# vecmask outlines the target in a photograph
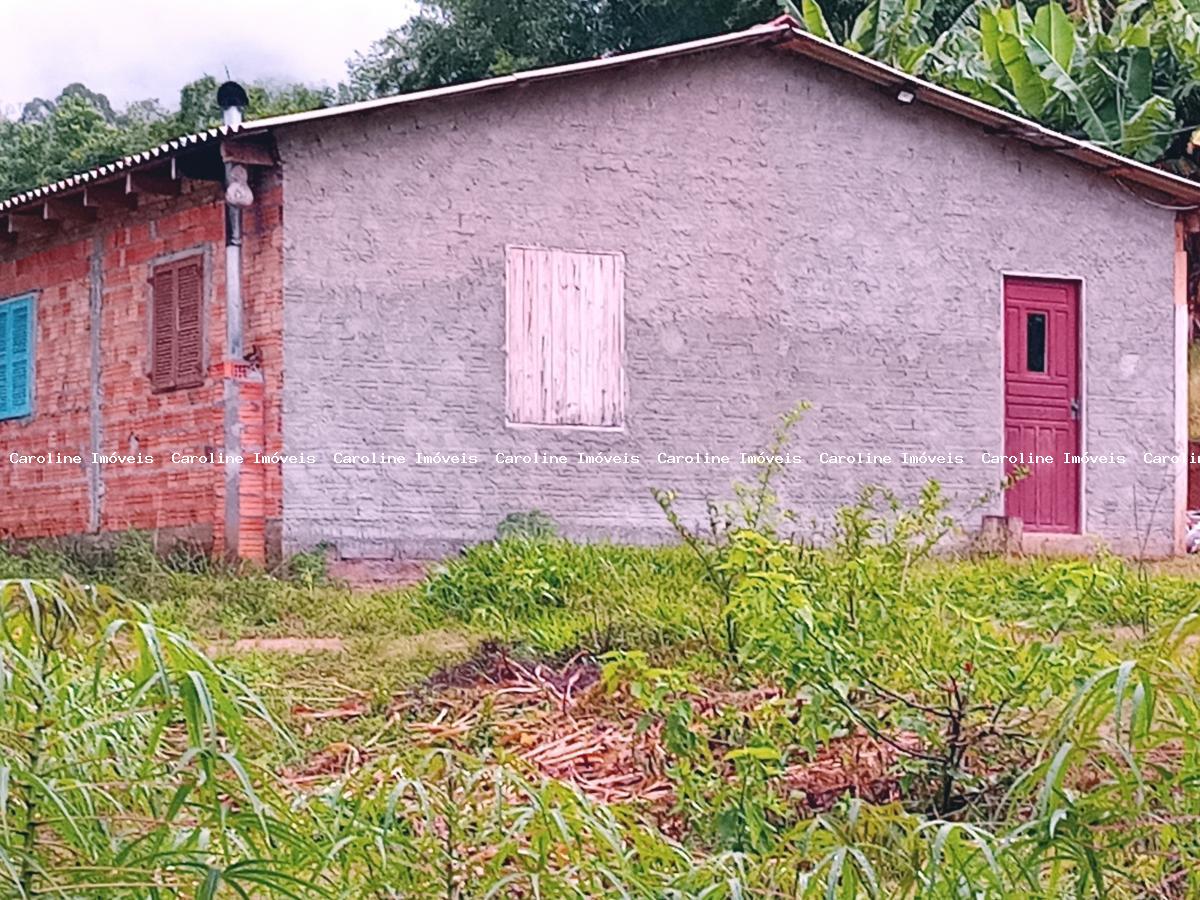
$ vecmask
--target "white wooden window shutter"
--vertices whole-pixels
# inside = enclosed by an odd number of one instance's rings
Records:
[[[512,246],[506,248],[506,280],[507,420],[514,424],[614,427],[623,425],[624,409],[623,347],[624,343],[624,256],[618,253],[594,253]]]

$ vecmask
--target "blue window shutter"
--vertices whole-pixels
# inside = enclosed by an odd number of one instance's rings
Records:
[[[32,295],[0,303],[0,419],[13,418],[30,415],[32,408],[34,301]]]
[[[11,356],[9,335],[10,331],[10,303],[0,303],[0,419],[10,418],[15,414],[11,411],[10,392],[10,360]]]

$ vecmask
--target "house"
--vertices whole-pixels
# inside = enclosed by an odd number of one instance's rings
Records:
[[[0,202],[0,492],[12,513],[2,526],[11,538],[110,534],[133,528],[258,560],[327,542],[345,557],[427,557],[491,536],[505,515],[540,508],[573,538],[657,541],[670,535],[650,488],[676,489],[686,517],[742,479],[777,415],[802,398],[813,402],[778,482],[788,505],[821,522],[869,481],[910,493],[932,477],[966,510],[1021,518],[1028,546],[1179,552],[1186,517],[1186,235],[1200,186],[983,105],[816,39],[787,20],[676,46],[245,124],[230,106],[228,124]],[[1031,473],[1004,495],[997,486],[1018,465]]]

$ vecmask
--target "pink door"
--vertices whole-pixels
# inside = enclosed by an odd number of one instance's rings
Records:
[[[1079,333],[1079,294],[1076,282],[1007,277],[1004,284],[1005,441],[1006,473],[1022,465],[1030,472],[1006,493],[1005,514],[1022,518],[1026,532],[1078,533],[1080,529],[1080,466],[1063,458],[1080,453]],[[1025,464],[1011,459],[1023,455]]]

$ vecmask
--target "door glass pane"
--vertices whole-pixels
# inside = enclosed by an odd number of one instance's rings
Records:
[[[1027,327],[1026,331],[1027,345],[1027,370],[1031,372],[1045,372],[1046,322],[1046,315],[1042,313],[1029,313],[1027,317]]]

